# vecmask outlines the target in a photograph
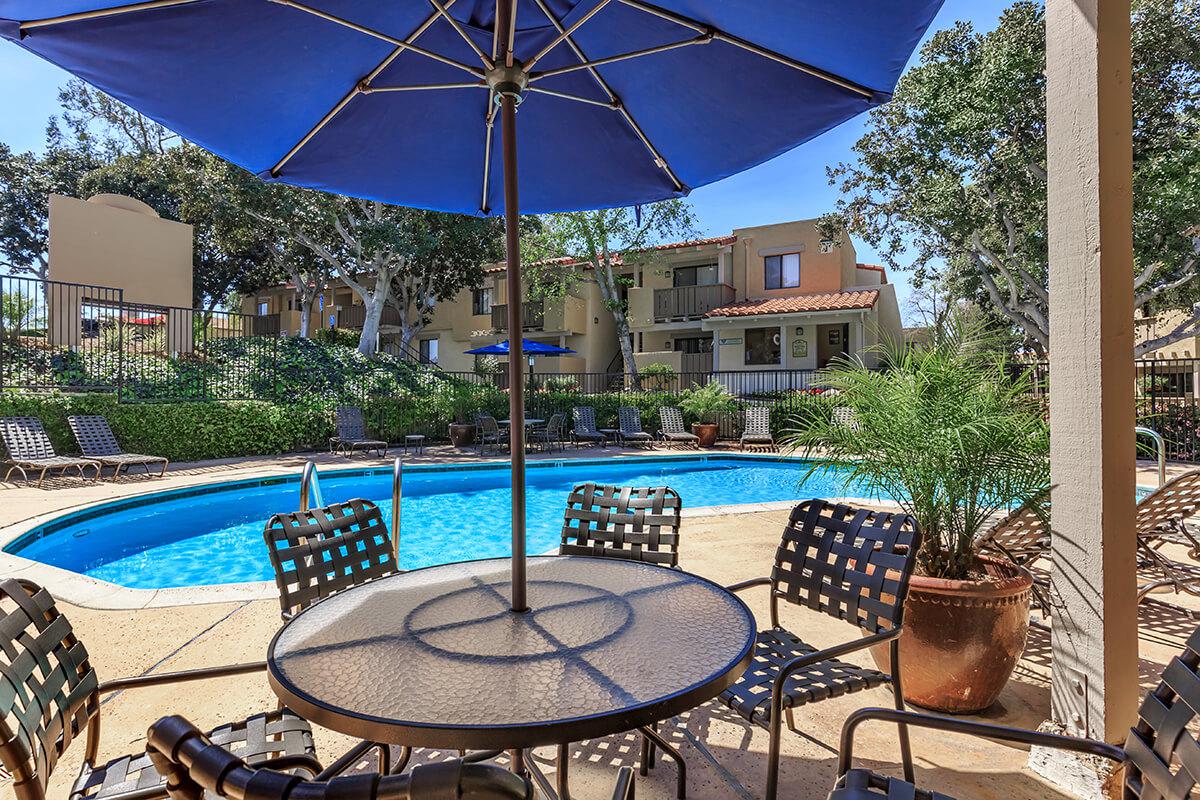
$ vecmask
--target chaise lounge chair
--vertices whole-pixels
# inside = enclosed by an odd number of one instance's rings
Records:
[[[654,445],[653,437],[642,429],[640,412],[635,408],[627,406],[619,407],[618,418],[621,441],[626,444],[638,444],[652,450]]]
[[[573,414],[574,428],[571,435],[572,440],[578,447],[581,442],[593,444],[598,444],[602,447],[606,446],[607,438],[604,434],[599,432],[596,425],[594,408],[587,406],[573,407]]]
[[[1138,502],[1136,508],[1135,527],[1139,578],[1138,601],[1142,601],[1156,589],[1169,586],[1176,592],[1200,596],[1200,564],[1177,561],[1161,550],[1167,544],[1186,546],[1189,559],[1200,559],[1200,543],[1186,525],[1186,521],[1200,512],[1200,470],[1194,470],[1173,479]],[[1050,509],[1048,496],[1037,502],[1016,510],[981,537],[978,546],[981,552],[1006,558],[1030,570],[1034,575],[1034,602],[1045,618],[1051,616],[1051,588],[1048,571],[1035,568],[1042,559],[1049,560],[1051,549]]]
[[[660,407],[659,411],[661,427],[660,436],[665,443],[698,448],[699,439],[695,434],[689,433],[685,429],[681,410],[677,407]]]
[[[771,433],[770,418],[770,408],[766,406],[753,406],[745,409],[745,427],[740,440],[740,449],[746,450],[747,446],[759,447],[774,451],[776,445]]]
[[[333,451],[351,457],[356,450],[370,451],[375,449],[381,457],[386,457],[388,445],[385,441],[367,438],[362,409],[354,406],[339,406],[336,410],[336,423],[337,435],[331,441]]]
[[[68,417],[68,422],[83,455],[104,465],[114,467],[114,478],[119,477],[123,469],[133,466],[142,466],[149,476],[151,465],[161,465],[160,478],[164,475],[169,462],[165,457],[124,452],[104,416],[81,416],[73,415]]]
[[[6,482],[14,471],[20,472],[23,478],[28,480],[27,470],[39,472],[37,487],[41,487],[47,473],[56,470],[65,475],[68,469],[78,470],[81,479],[87,479],[85,468],[95,469],[93,480],[98,480],[102,464],[93,459],[62,456],[57,455],[40,419],[33,417],[2,417],[0,421],[0,436],[9,455],[6,463],[9,467],[3,478]]]

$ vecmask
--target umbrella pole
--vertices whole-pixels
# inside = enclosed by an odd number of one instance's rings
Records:
[[[509,94],[500,94],[506,243],[507,319],[509,346],[509,401],[511,470],[512,530],[511,605],[514,613],[528,610],[526,592],[526,523],[524,389],[522,328],[523,300],[520,258],[516,136],[516,98]]]

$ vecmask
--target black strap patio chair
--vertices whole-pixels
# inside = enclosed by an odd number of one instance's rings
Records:
[[[770,733],[766,800],[777,797],[782,722],[785,714],[790,728],[796,731],[793,710],[802,705],[890,684],[897,709],[904,709],[900,675],[899,637],[902,629],[903,607],[920,542],[917,520],[906,514],[871,510],[814,499],[795,506],[785,527],[770,576],[744,581],[727,588],[735,592],[758,586],[769,586],[771,628],[759,632],[752,663],[736,684],[721,694],[721,701],[749,722],[766,727]],[[779,611],[780,600],[852,623],[857,635],[847,642],[820,650],[781,626]],[[846,655],[885,643],[890,648],[891,674],[839,660]],[[900,744],[905,776],[912,778],[911,754],[906,730],[900,726]]]
[[[771,431],[770,414],[771,410],[769,406],[752,406],[744,409],[745,425],[740,441],[740,449],[745,450],[747,446],[767,448],[771,450],[775,449],[775,441]]]
[[[678,493],[668,487],[623,487],[586,483],[575,486],[568,497],[561,537],[559,555],[576,555],[634,560],[666,567],[678,568],[679,531],[682,504]],[[659,734],[656,725],[639,728],[642,738],[640,771],[643,776],[653,766],[656,747],[663,749],[677,764],[677,798],[686,797],[686,767],[682,755]]]
[[[476,425],[477,429],[477,443],[479,452],[482,456],[489,446],[499,452],[507,448],[508,437],[507,432],[501,430],[495,418],[489,415],[480,415],[477,419]]]
[[[659,436],[665,443],[698,448],[699,437],[685,430],[681,409],[677,407],[660,407],[659,412],[661,426]]]
[[[574,425],[571,436],[572,440],[577,446],[581,443],[598,444],[602,447],[606,446],[607,437],[598,431],[595,416],[594,408],[590,406],[576,406],[572,411]]]
[[[317,602],[335,593],[399,571],[391,539],[378,506],[369,500],[353,499],[305,511],[275,514],[268,520],[263,533],[280,594],[281,616],[286,620]]]
[[[1046,748],[1073,751],[1108,759],[1125,765],[1122,796],[1128,800],[1186,800],[1194,795],[1200,776],[1200,743],[1197,739],[1197,712],[1200,708],[1200,627],[1191,633],[1183,650],[1164,668],[1159,685],[1145,694],[1136,722],[1122,747],[1099,741],[1007,727],[983,722],[882,708],[863,708],[851,714],[843,725],[836,784],[828,800],[890,800],[897,798],[952,800],[948,795],[916,787],[910,776],[903,781],[869,769],[853,769],[854,735],[859,725],[869,720],[880,720],[918,728],[976,736]]]
[[[407,774],[380,775],[368,774],[328,778],[324,774],[311,781],[263,768],[254,768],[207,737],[181,716],[168,716],[151,726],[148,736],[149,757],[166,778],[172,800],[202,800],[206,793],[230,800],[407,800],[532,800],[535,786],[527,779],[497,766],[454,760],[416,766]],[[612,800],[633,800],[632,771],[626,767],[620,769]]]
[[[386,457],[388,445],[386,441],[369,438],[367,434],[362,409],[355,406],[338,406],[335,411],[336,437],[330,442],[335,451],[350,457],[357,451],[377,451],[381,457]]]
[[[121,756],[99,764],[101,696],[146,687],[265,672],[265,662],[241,664],[152,674],[100,683],[83,643],[78,640],[67,617],[60,613],[50,592],[33,582],[9,578],[0,580],[0,764],[13,778],[12,790],[18,800],[45,800],[49,781],[62,756],[77,739],[84,738],[83,763],[69,796],[70,800],[147,800],[167,797],[166,783],[144,752]],[[321,772],[309,724],[288,709],[277,709],[215,728],[207,736],[252,764],[316,775]],[[365,744],[349,754],[355,761],[370,749]]]
[[[618,425],[621,439],[624,444],[636,444],[651,449],[655,446],[653,436],[643,430],[640,412],[635,407],[623,406],[618,409]]]
[[[164,475],[169,463],[166,457],[124,452],[105,417],[93,415],[70,415],[67,420],[83,455],[104,465],[114,467],[113,478],[119,477],[122,471],[135,466],[142,466],[148,476],[152,465],[160,466],[160,478]]]
[[[529,443],[538,446],[543,450],[553,451],[557,447],[565,452],[565,443],[563,439],[565,422],[565,413],[557,412],[552,414],[544,426],[535,427],[530,431],[528,439]]]
[[[61,456],[57,455],[40,419],[35,417],[0,417],[0,436],[8,453],[7,470],[4,477],[6,482],[14,471],[20,472],[23,479],[28,480],[27,470],[37,471],[39,475],[37,486],[41,487],[47,474],[56,471],[63,475],[69,470],[77,470],[81,479],[87,479],[86,469],[94,470],[93,480],[99,480],[101,464],[93,459]]]

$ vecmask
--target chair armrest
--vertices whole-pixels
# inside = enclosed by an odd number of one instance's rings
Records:
[[[98,688],[99,693],[104,694],[131,689],[233,676],[265,671],[267,666],[266,661],[210,667],[122,678],[101,683]]]
[[[1118,746],[1099,741],[1028,730],[958,718],[951,718],[885,708],[864,708],[852,712],[844,723],[841,736],[838,766],[839,779],[852,767],[854,734],[860,724],[869,720],[879,720],[917,727],[989,738],[1049,748],[1086,753],[1123,763],[1127,758],[1124,750]]]
[[[726,590],[734,593],[758,586],[769,586],[772,582],[770,577],[761,577],[747,580],[726,586]]]
[[[613,800],[633,800],[634,794],[633,772],[631,767],[625,766],[619,769],[618,773],[616,786],[613,795]]]
[[[808,666],[855,652],[895,639],[901,634],[901,629],[897,627],[826,648],[807,655],[797,657],[785,663],[781,668],[773,683],[773,702],[781,702],[782,692],[786,679],[793,673]]]

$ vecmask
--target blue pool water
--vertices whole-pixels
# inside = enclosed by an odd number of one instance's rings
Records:
[[[7,552],[128,587],[158,588],[273,580],[262,533],[265,522],[275,512],[295,510],[298,503],[298,477],[248,481],[164,492],[104,505],[58,519],[34,529],[5,548]],[[806,464],[769,457],[732,456],[700,458],[636,458],[564,463],[527,469],[528,552],[536,554],[550,550],[558,544],[566,496],[574,485],[587,481],[634,486],[667,485],[679,492],[686,508],[847,495],[840,476],[812,475],[805,482]],[[401,531],[401,565],[406,569],[476,558],[507,556],[510,551],[510,486],[508,466],[452,468],[408,468],[404,476]],[[385,519],[390,521],[391,471],[352,470],[322,473],[321,486],[325,503],[363,497],[379,502]]]

